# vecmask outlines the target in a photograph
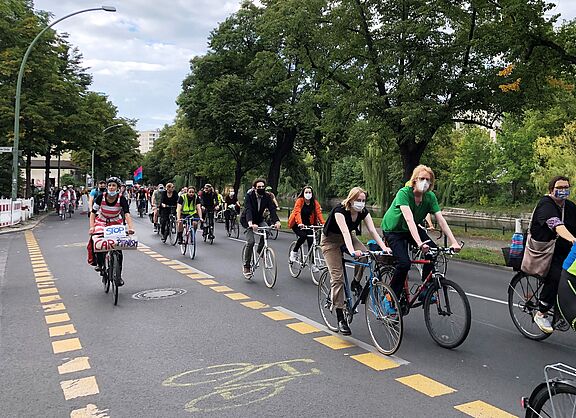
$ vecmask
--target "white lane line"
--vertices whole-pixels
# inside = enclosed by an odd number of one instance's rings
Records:
[[[230,240],[231,240],[239,242],[245,243],[248,241],[244,240],[230,237],[227,238]]]
[[[492,302],[501,304],[508,305],[508,302],[492,298],[474,294],[465,292],[466,295],[471,297],[480,299]]]
[[[280,306],[273,307],[303,322],[313,326],[323,331],[348,341],[363,349],[381,357],[385,359],[392,359],[396,362],[401,365],[405,365],[410,364],[410,362],[399,357],[394,355],[388,356],[381,354],[377,349],[370,345],[352,337],[348,336],[344,336],[338,333],[335,333],[330,330],[324,325],[304,316]]]

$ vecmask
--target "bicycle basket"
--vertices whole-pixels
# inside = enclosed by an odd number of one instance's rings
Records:
[[[521,271],[522,257],[523,259],[523,251],[522,254],[518,257],[510,257],[510,247],[505,247],[501,248],[505,262],[505,266],[512,267],[514,271]]]

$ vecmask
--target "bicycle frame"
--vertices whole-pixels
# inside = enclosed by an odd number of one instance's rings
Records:
[[[314,255],[314,250],[317,245],[318,245],[317,232],[321,230],[324,226],[311,225],[313,226],[306,226],[300,229],[305,230],[312,230],[313,232],[312,236],[313,238],[313,242],[308,251],[305,257],[301,260],[300,259],[300,263],[302,267],[306,267],[308,264],[309,260],[313,259]],[[314,263],[314,260],[310,261]]]
[[[259,266],[261,257],[264,253],[265,249],[268,248],[268,236],[267,231],[273,228],[269,227],[258,227],[258,230],[253,232],[256,235],[263,237],[264,241],[262,248],[259,252],[253,252],[253,258],[255,253],[257,255],[255,262],[252,265],[252,271],[256,271]]]
[[[357,312],[357,308],[359,304],[364,302],[372,286],[374,276],[373,259],[369,259],[369,261],[365,262],[353,259],[348,259],[343,256],[342,258],[344,283],[345,299],[348,310],[349,318],[348,322],[351,322],[352,318]],[[352,304],[352,297],[346,269],[346,263],[351,263],[355,267],[369,268],[369,275],[360,295],[354,304]]]

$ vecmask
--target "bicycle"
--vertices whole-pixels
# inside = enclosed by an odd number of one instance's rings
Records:
[[[238,215],[233,205],[230,205],[227,211],[229,211],[229,217],[227,231],[228,237],[240,238],[239,237],[240,227],[238,219]]]
[[[386,355],[392,355],[399,349],[403,335],[403,319],[399,307],[399,302],[391,288],[383,281],[375,267],[377,258],[388,255],[381,251],[369,251],[362,253],[362,257],[368,258],[367,262],[359,259],[346,259],[343,254],[342,260],[344,273],[344,285],[345,297],[344,316],[349,324],[353,322],[354,315],[358,313],[358,307],[360,303],[365,304],[365,318],[368,329],[373,342],[378,351]],[[328,269],[325,269],[320,278],[318,286],[318,304],[323,321],[330,330],[334,332],[338,331],[338,322],[331,294],[331,277]],[[346,271],[346,263],[350,263],[355,266],[369,268],[369,274],[365,283],[361,290],[351,291]]]
[[[165,244],[168,238],[170,243],[174,247],[177,241],[176,216],[175,214],[176,206],[166,206],[166,208],[170,209],[170,213],[166,222],[164,233],[162,237],[162,240]]]
[[[58,213],[61,221],[64,221],[66,218],[67,207],[67,203],[65,201],[61,201],[59,205],[59,209]]]
[[[142,218],[143,217],[146,210],[146,200],[144,199],[140,199],[138,202],[138,213],[140,218]]]
[[[205,220],[203,223],[203,239],[205,243],[208,239],[212,246],[215,236],[214,235],[214,210],[206,210],[205,208],[201,208],[206,212]]]
[[[414,284],[409,287],[408,274],[405,281],[403,289],[399,298],[403,316],[408,315],[411,309],[422,306],[424,311],[425,324],[432,339],[443,348],[453,349],[462,344],[468,336],[471,325],[471,308],[467,297],[463,289],[456,283],[446,278],[444,273],[438,271],[434,268],[420,284]],[[440,254],[451,256],[457,253],[451,247],[439,247],[429,249],[428,254],[432,259],[416,260],[411,260],[411,264],[431,264],[435,265]],[[396,267],[392,264],[381,264],[378,268],[386,283],[390,284]],[[432,315],[436,312],[437,316]]]
[[[527,338],[537,341],[541,341],[553,334],[544,332],[538,327],[534,321],[534,315],[539,309],[541,291],[544,285],[544,279],[539,277],[529,275],[519,270],[510,281],[508,288],[508,306],[512,321],[518,330]],[[552,316],[552,325],[554,330],[565,332],[570,329],[570,324],[563,317],[555,302],[554,306],[547,313]]]
[[[196,248],[196,229],[193,225],[193,222],[201,221],[201,218],[187,216],[182,220],[184,229],[183,234],[182,241],[180,245],[181,254],[186,256],[186,250],[188,249],[190,258],[193,259],[195,258]]]
[[[440,253],[437,258],[435,267],[436,271],[440,272],[445,275],[447,271],[448,259],[444,253]],[[424,260],[425,256],[422,252],[417,246],[410,243],[409,246],[409,252],[411,260]],[[419,273],[422,274],[422,270],[423,264],[419,263],[414,265]],[[434,239],[436,242],[444,236],[442,231],[438,231],[440,232],[439,236]],[[428,233],[430,231],[422,225],[418,225],[418,227],[424,230]],[[444,245],[446,248],[446,239]]]
[[[320,277],[324,269],[327,268],[324,260],[322,251],[318,243],[318,236],[323,227],[314,225],[312,226],[304,226],[301,230],[312,230],[313,242],[305,257],[301,246],[298,252],[298,261],[291,262],[289,257],[288,265],[291,276],[295,278],[298,278],[302,270],[309,265],[313,284],[318,285]],[[292,253],[297,241],[293,241],[289,248],[288,255],[293,254]]]
[[[224,210],[220,210],[216,212],[215,213],[214,219],[216,223],[224,223],[225,219],[224,218]]]
[[[268,247],[268,230],[274,227],[265,226],[267,227],[259,227],[253,234],[263,237],[264,242],[261,250],[258,252],[253,249],[252,258],[252,262],[250,268],[252,277],[260,265],[260,260],[264,259],[263,274],[264,281],[267,287],[271,288],[275,285],[277,278],[277,267],[275,254],[272,248]],[[242,263],[244,263],[246,250],[248,245],[247,243],[243,246],[242,253]]]
[[[523,397],[521,400],[522,407],[526,410],[526,418],[548,417],[557,418],[563,418],[576,417],[576,368],[560,363],[545,366],[544,370],[545,382],[539,384],[532,392],[529,398]],[[549,371],[554,371],[558,373],[557,377],[549,377]]]

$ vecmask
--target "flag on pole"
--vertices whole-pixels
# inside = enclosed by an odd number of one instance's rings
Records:
[[[137,181],[141,179],[142,179],[142,173],[143,169],[142,166],[139,166],[134,172],[134,180]]]

